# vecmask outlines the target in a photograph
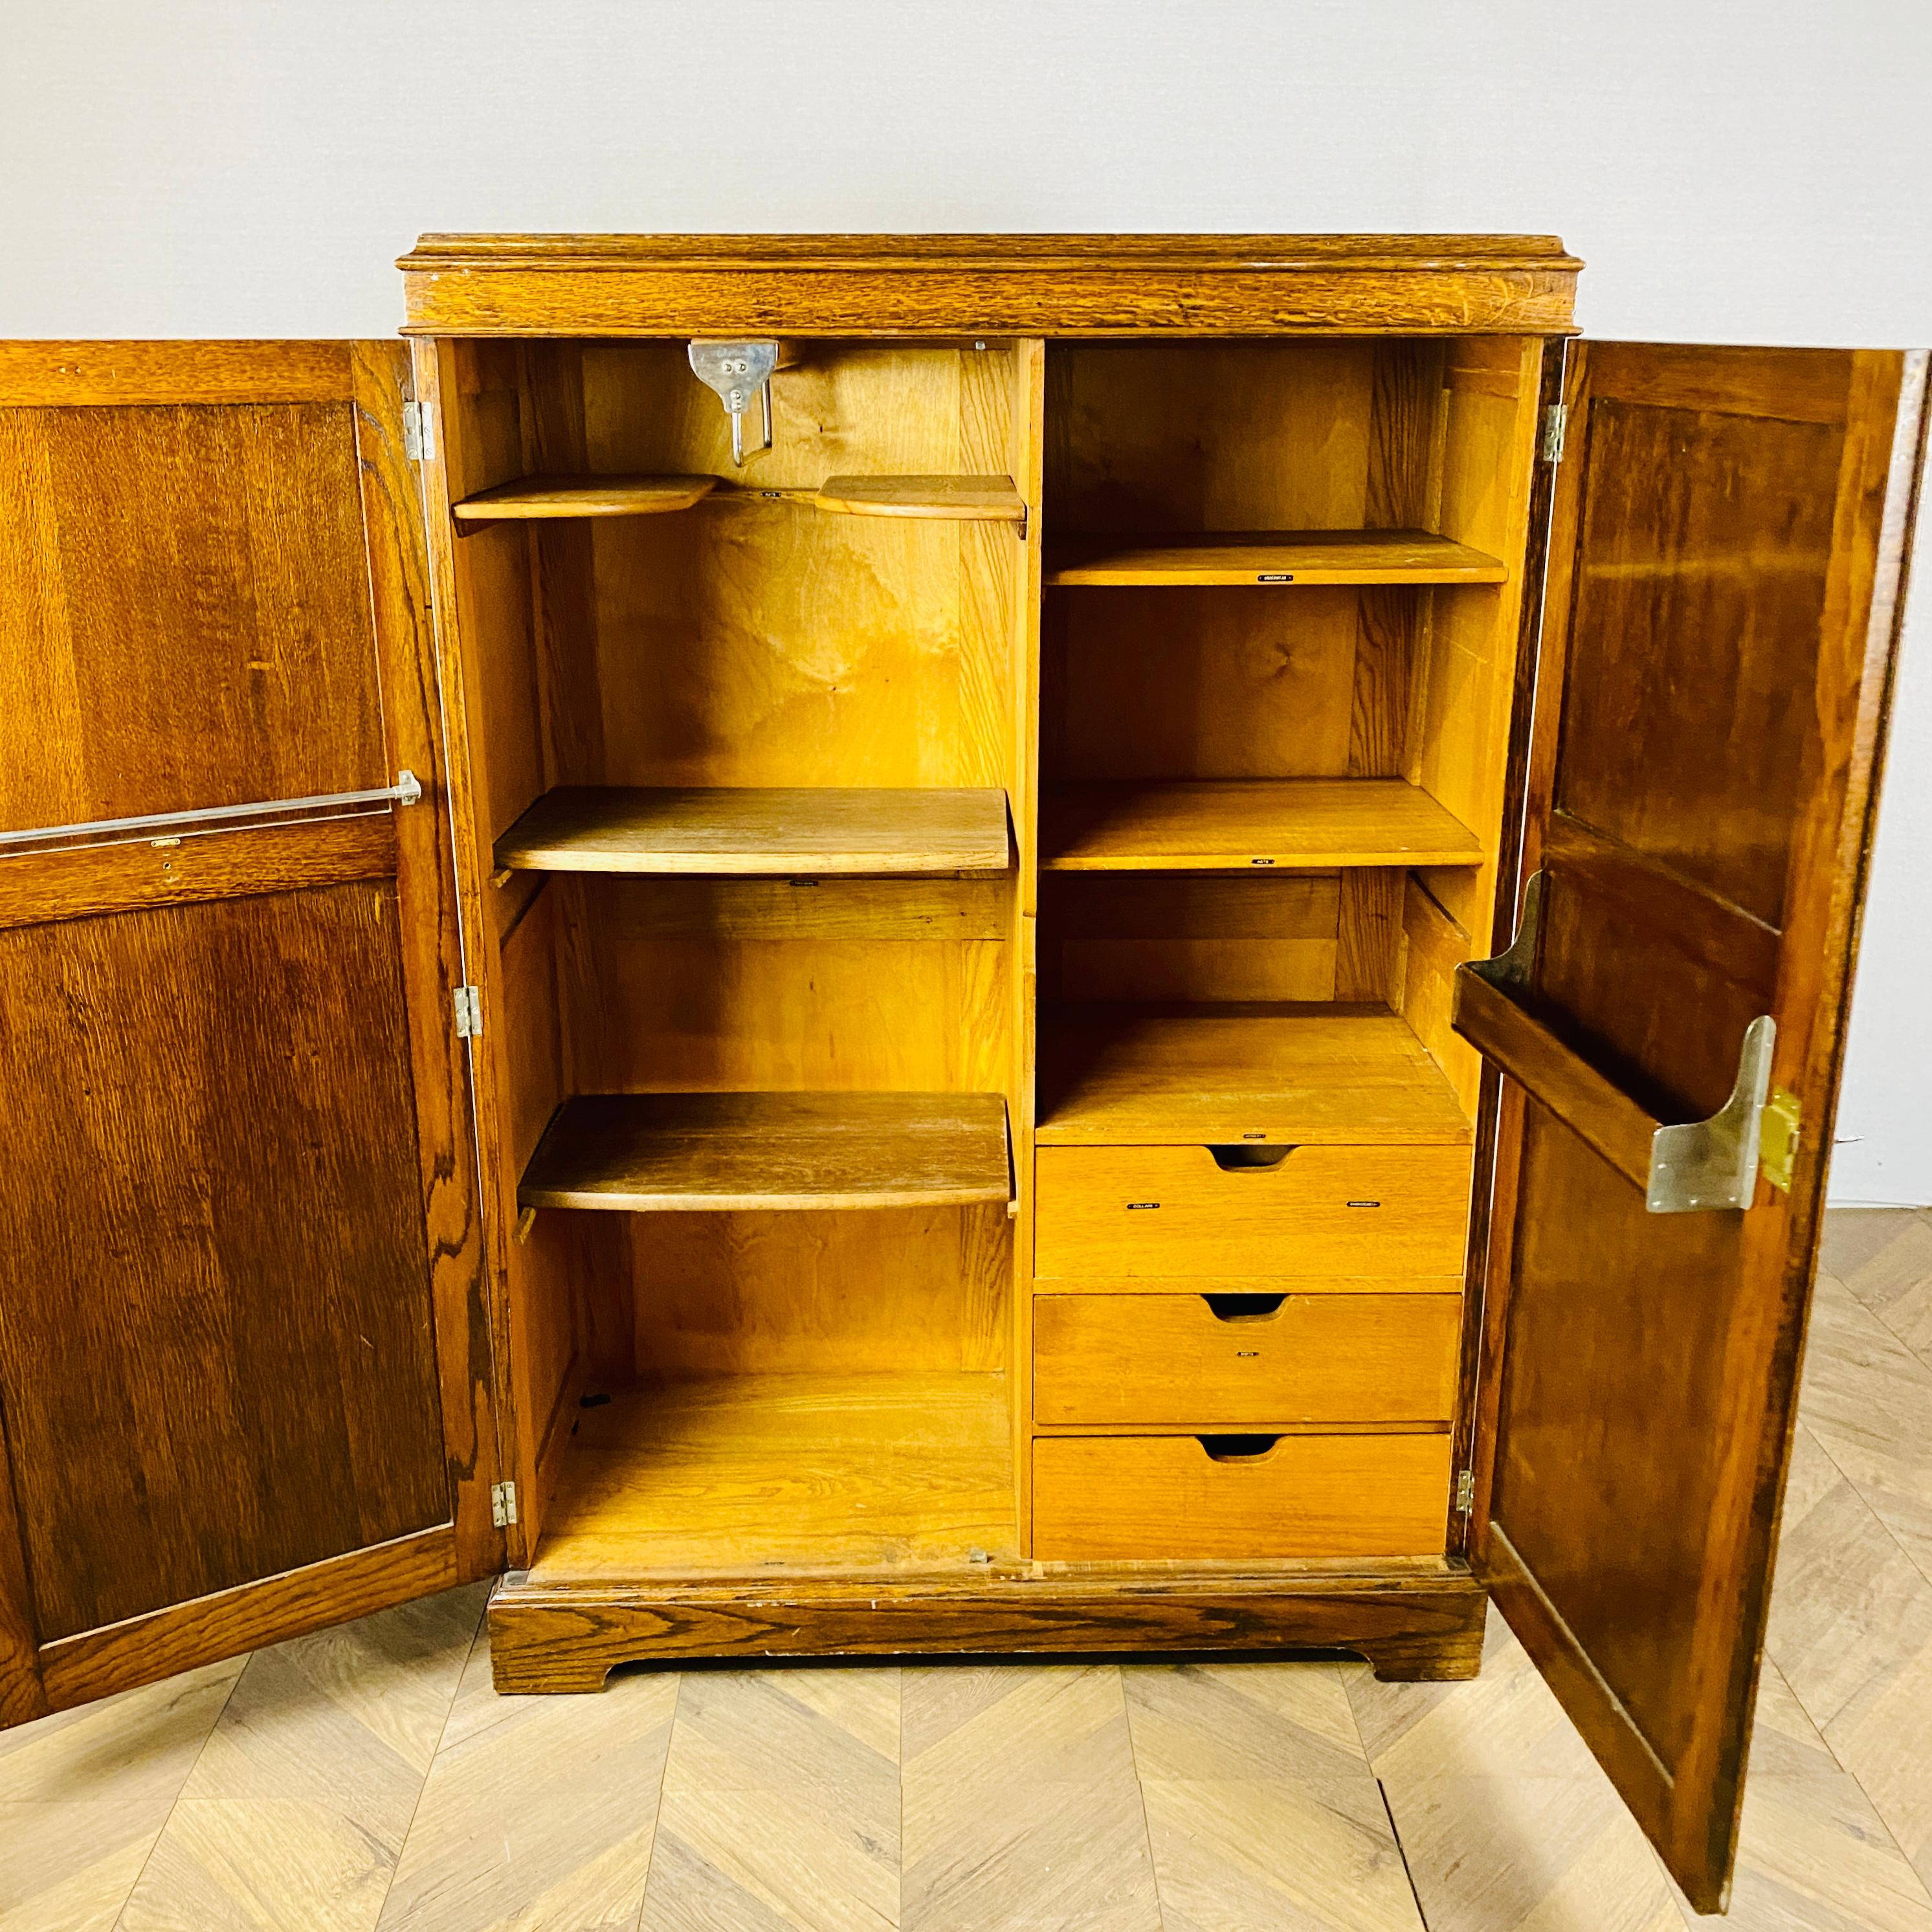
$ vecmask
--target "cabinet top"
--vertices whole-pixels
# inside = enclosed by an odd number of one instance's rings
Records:
[[[1578,262],[1554,236],[1451,235],[426,235],[398,263],[406,278],[406,333],[466,336],[714,334],[957,335],[964,334],[1109,336],[1397,333],[1570,334]]]

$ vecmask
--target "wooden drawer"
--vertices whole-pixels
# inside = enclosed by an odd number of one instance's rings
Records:
[[[1034,1555],[1042,1561],[1228,1560],[1441,1555],[1444,1547],[1451,1444],[1448,1435],[1282,1435],[1254,1454],[1255,1438],[1169,1436],[1035,1438],[1034,1446]]]
[[[1458,1294],[1233,1295],[1040,1294],[1034,1303],[1034,1415],[1041,1424],[1176,1424],[1223,1428],[1316,1421],[1393,1422],[1448,1420],[1453,1412],[1462,1303]]]
[[[1170,1146],[1040,1148],[1036,1157],[1036,1276],[1043,1278],[1132,1276],[1460,1276],[1463,1270],[1472,1156],[1466,1147],[1310,1145],[1291,1148],[1275,1166],[1226,1168],[1208,1147]],[[1250,1150],[1238,1148],[1221,1156],[1235,1160]]]

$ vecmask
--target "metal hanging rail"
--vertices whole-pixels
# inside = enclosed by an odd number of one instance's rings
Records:
[[[421,782],[412,772],[404,769],[394,784],[380,788],[171,812],[135,815],[62,826],[0,831],[0,852],[27,845],[122,842],[145,837],[171,838],[200,829],[212,830],[313,812],[349,813],[360,807],[414,805],[424,796]]]

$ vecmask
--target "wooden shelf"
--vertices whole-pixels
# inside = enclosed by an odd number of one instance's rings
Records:
[[[500,869],[554,872],[718,875],[1004,874],[1009,866],[1006,804],[1002,790],[867,788],[674,789],[569,787],[547,791],[495,844],[495,862]]]
[[[734,484],[711,476],[540,475],[518,478],[475,494],[452,506],[458,523],[598,517],[628,517],[680,512],[709,498],[716,502],[802,502],[829,512],[876,517],[1025,524],[1028,509],[1009,477],[999,476],[835,476],[817,488],[766,488]]]
[[[539,475],[515,479],[476,494],[452,505],[452,514],[460,522],[632,516],[675,512],[692,507],[713,490],[718,480],[709,476],[586,476]]]
[[[1094,536],[1069,538],[1049,557],[1045,580],[1049,585],[1499,584],[1507,580],[1507,567],[1499,559],[1449,539],[1420,530],[1347,530],[1190,533],[1132,538]]]
[[[872,516],[1024,524],[1028,507],[1007,476],[838,476],[829,478],[812,500],[818,508],[832,512]]]
[[[1399,779],[1278,779],[1075,785],[1051,788],[1042,802],[1042,867],[1061,871],[1248,869],[1258,866],[1303,869],[1479,864],[1484,855],[1477,837],[1425,792]]]
[[[1100,1005],[1058,1008],[1042,1015],[1040,1033],[1040,1144],[1210,1144],[1264,1131],[1270,1140],[1305,1144],[1466,1144],[1472,1139],[1471,1124],[1448,1081],[1403,1019],[1380,1006],[1259,1004],[1183,1006]]]
[[[956,1568],[985,1576],[984,1558],[1010,1559],[1018,1550],[1006,1378],[995,1373],[748,1376],[614,1394],[610,1404],[583,1412],[565,1460],[529,1580],[534,1585],[628,1580],[664,1571],[758,1576],[862,1570],[907,1574]]]
[[[998,1094],[857,1092],[582,1094],[568,1099],[553,1119],[526,1168],[518,1192],[520,1207],[636,1212],[864,1208],[1006,1202],[1011,1196],[1004,1100]]]

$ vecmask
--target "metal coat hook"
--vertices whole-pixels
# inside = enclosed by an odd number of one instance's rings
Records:
[[[747,456],[743,442],[743,418],[754,393],[760,402],[763,441],[750,454],[760,454],[773,446],[773,428],[770,379],[780,364],[782,345],[775,340],[694,340],[688,344],[688,361],[694,374],[719,396],[730,418],[733,464],[742,467]]]

